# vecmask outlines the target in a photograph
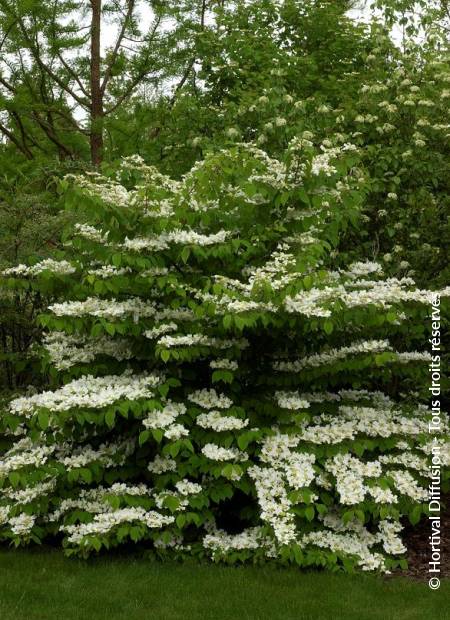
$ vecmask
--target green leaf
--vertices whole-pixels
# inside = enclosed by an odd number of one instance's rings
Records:
[[[186,516],[183,514],[181,514],[177,516],[176,521],[176,525],[181,529],[182,529],[186,522]]]
[[[184,247],[181,253],[181,258],[184,263],[187,263],[188,259],[190,255],[190,248],[186,246],[187,247]]]
[[[116,412],[113,410],[108,410],[105,415],[105,421],[106,425],[110,428],[114,428],[115,422]]]
[[[105,323],[105,325],[104,326],[107,333],[112,336],[116,333],[116,329],[114,324],[109,323]]]
[[[139,435],[139,445],[141,446],[147,442],[150,436],[150,431],[148,430],[144,430],[146,431],[142,431]]]
[[[182,442],[178,441],[176,441],[167,447],[168,451],[173,458],[175,458],[178,454],[180,450]]]
[[[306,519],[310,522],[312,522],[314,518],[315,514],[315,510],[313,506],[310,506],[306,507],[304,512]]]
[[[21,477],[17,472],[11,472],[8,474],[8,478],[12,485],[12,486],[16,488],[19,485]]]
[[[163,437],[164,433],[161,429],[153,429],[152,432],[152,434],[155,440],[159,443],[161,442]]]
[[[343,523],[346,524],[353,520],[354,516],[354,511],[352,510],[346,510],[348,511],[344,512],[342,519]]]
[[[233,318],[231,315],[225,315],[223,318],[223,325],[225,329],[229,329],[230,328],[232,324]]]
[[[89,468],[81,468],[79,471],[80,476],[87,484],[91,483],[93,478],[92,473]]]
[[[164,499],[163,503],[171,512],[175,512],[179,508],[180,504],[180,500],[176,497],[172,496],[168,496]]]
[[[359,521],[363,524],[365,523],[365,515],[363,510],[359,509],[358,509],[356,510],[355,511],[355,515]]]
[[[249,443],[249,439],[246,433],[237,438],[237,442],[238,446],[241,450],[245,450],[247,447]]]
[[[423,510],[421,505],[416,505],[408,515],[410,523],[413,525],[417,525],[420,521]]]
[[[167,363],[169,360],[171,356],[171,354],[169,350],[162,350],[160,354],[160,356],[163,362]]]
[[[40,428],[43,430],[47,429],[47,428],[49,424],[49,415],[48,413],[44,411],[40,411],[38,414],[38,420]]]
[[[329,335],[333,332],[334,328],[334,326],[332,322],[328,320],[324,322],[324,329],[325,333]]]

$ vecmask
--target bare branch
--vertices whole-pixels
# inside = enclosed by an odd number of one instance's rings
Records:
[[[108,83],[123,40],[128,24],[132,16],[135,6],[135,0],[127,0],[128,8],[127,6],[127,11],[123,19],[122,26],[117,39],[109,62],[105,72],[104,78],[101,85],[101,90],[102,94],[104,94]]]
[[[61,53],[57,50],[57,55],[61,63],[67,71],[77,83],[81,91],[85,96],[87,98],[89,98],[89,94],[82,82],[79,76],[66,61]]]
[[[33,155],[26,145],[21,144],[21,143],[7,127],[0,123],[0,132],[10,140],[22,153],[27,159],[33,159]]]
[[[58,138],[54,129],[49,121],[44,121],[36,111],[32,111],[32,114],[38,124],[47,136],[49,140],[55,144],[59,150],[67,156],[73,159],[73,154]]]
[[[147,47],[147,53],[142,63],[143,67],[139,73],[134,78],[121,96],[117,100],[114,105],[104,111],[105,116],[108,115],[114,111],[125,101],[130,97],[133,91],[136,87],[142,80],[148,72],[147,62],[149,58],[149,47]],[[153,25],[152,31],[148,39],[148,43],[150,43],[154,36],[159,26],[162,18],[158,16]]]
[[[42,69],[69,95],[81,106],[85,109],[89,109],[89,102],[79,96],[56,74],[48,64],[43,61],[39,50],[28,34],[27,28],[20,17],[18,17],[18,24],[27,43],[31,53],[36,62],[39,66]]]

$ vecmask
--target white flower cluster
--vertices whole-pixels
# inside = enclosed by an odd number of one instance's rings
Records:
[[[338,414],[323,414],[314,417],[310,425],[305,424],[298,437],[304,441],[308,441],[317,444],[335,444],[347,439],[354,439],[358,434],[376,437],[388,437],[397,435],[404,436],[417,436],[428,431],[428,421],[418,409],[413,417],[391,408],[375,407],[355,407],[341,405]]]
[[[214,338],[200,334],[189,334],[187,335],[164,336],[158,340],[158,345],[167,348],[191,346],[198,346],[211,347],[219,349],[225,349],[233,347],[244,348],[248,344],[246,340],[242,339],[238,340]]]
[[[420,486],[410,472],[403,470],[389,470],[385,473],[394,480],[397,491],[417,502],[423,502],[428,500],[428,490]]]
[[[206,409],[212,409],[216,408],[223,409],[228,409],[233,405],[233,401],[223,394],[218,394],[215,389],[201,389],[203,390],[198,390],[188,395],[188,400]]]
[[[177,464],[175,460],[168,456],[164,456],[156,455],[153,461],[149,463],[147,468],[151,473],[156,474],[160,474],[168,472],[174,472],[177,468]]]
[[[7,476],[10,472],[18,470],[24,467],[31,466],[37,468],[46,463],[49,457],[54,451],[56,447],[49,445],[45,445],[35,444],[27,437],[17,442],[9,451],[4,454],[0,461],[0,476]]]
[[[89,240],[106,245],[109,243],[107,241],[109,234],[108,232],[104,233],[100,230],[91,225],[83,223],[75,223],[74,227],[74,231],[76,235],[80,236]]]
[[[391,490],[369,482],[365,479],[369,478],[375,481],[383,475],[381,459],[370,462],[363,462],[348,454],[340,454],[327,461],[325,465],[326,470],[333,474],[336,479],[336,488],[340,495],[341,504],[353,505],[364,501],[366,493],[370,494],[377,503],[393,503],[397,501],[397,497]],[[392,479],[398,493],[418,502],[425,501],[428,496],[428,491],[419,485],[411,473],[405,470],[385,470],[384,475]],[[425,471],[423,475],[429,475],[429,471]]]
[[[189,435],[189,430],[181,424],[173,424],[166,428],[164,432],[164,436],[170,440],[175,441],[180,439]]]
[[[67,175],[67,178],[71,178],[76,185],[85,190],[88,194],[93,196],[108,204],[123,207],[127,207],[132,204],[133,190],[129,192],[125,187],[110,178],[106,178],[96,172],[87,172],[83,175]]]
[[[157,325],[151,329],[144,332],[144,337],[151,339],[155,339],[164,334],[166,334],[177,330],[178,328],[177,324],[173,322],[168,323],[164,323]]]
[[[105,407],[121,399],[135,400],[142,398],[150,398],[153,394],[153,389],[161,383],[161,376],[149,374],[135,375],[128,371],[121,375],[110,375],[102,377],[84,376],[69,383],[54,391],[47,391],[26,397],[20,397],[10,402],[10,411],[15,414],[22,415],[31,415],[41,407],[55,412],[68,410],[83,407],[98,409]]]
[[[258,500],[261,511],[261,519],[269,523],[273,528],[276,540],[281,544],[288,544],[296,539],[296,530],[294,520],[294,515],[291,510],[292,506],[288,496],[287,488],[298,490],[306,488],[314,481],[316,473],[314,469],[315,455],[311,453],[294,451],[299,442],[298,437],[280,433],[276,430],[274,434],[264,439],[261,450],[261,461],[267,463],[269,467],[252,466],[248,471],[249,475],[255,482]]]
[[[407,451],[408,448],[403,447],[403,452],[395,454],[383,454],[378,457],[379,461],[383,464],[398,465],[413,469],[417,471],[425,477],[429,475],[429,463],[427,459]]]
[[[206,534],[202,542],[204,547],[212,552],[213,558],[216,553],[226,554],[232,551],[255,550],[261,549],[270,544],[270,539],[265,538],[260,527],[253,527],[245,530],[237,535],[229,534],[222,530],[215,529],[210,533]]]
[[[143,420],[143,425],[148,429],[164,429],[164,436],[170,440],[177,440],[184,436],[188,436],[189,432],[183,425],[174,423],[178,416],[183,415],[186,411],[185,405],[181,403],[173,403],[169,400],[162,410],[154,409],[147,418]]]
[[[141,507],[133,507],[119,509],[115,511],[95,515],[92,522],[72,525],[61,526],[60,530],[69,534],[67,541],[72,544],[81,545],[88,543],[87,537],[107,534],[113,528],[122,523],[130,523],[137,521],[144,524],[148,528],[160,528],[174,522],[175,518],[172,516],[166,516],[154,511],[147,511]]]
[[[328,286],[321,288],[313,288],[299,293],[293,297],[287,296],[284,302],[287,312],[304,314],[305,316],[330,317],[333,309],[338,304],[342,304],[350,308],[371,305],[383,308],[389,308],[393,305],[403,302],[413,302],[425,304],[430,304],[435,294],[432,290],[411,289],[414,283],[408,278],[399,279],[393,278],[378,281],[366,280],[355,280],[351,278],[348,282],[333,286]],[[450,296],[450,286],[438,292],[442,298]],[[322,307],[326,304],[331,307]],[[357,289],[352,291],[352,287]]]
[[[370,547],[376,542],[369,532],[365,532],[365,535],[347,534],[337,533],[325,530],[314,531],[304,535],[301,540],[303,545],[310,544],[336,552],[358,556],[358,563],[361,568],[366,571],[373,570],[384,570],[384,558],[381,553],[371,552]]]
[[[24,513],[20,513],[18,516],[9,518],[9,524],[11,528],[12,533],[17,536],[27,536],[31,531],[35,523],[35,516]]]
[[[401,524],[397,522],[389,520],[381,520],[378,527],[380,533],[379,536],[381,542],[386,553],[393,555],[403,555],[407,550],[398,534],[403,528]]]
[[[0,273],[3,277],[35,277],[46,271],[50,271],[54,274],[61,275],[69,275],[75,273],[76,269],[71,263],[65,260],[58,261],[50,258],[30,266],[31,265],[20,264],[2,271]]]
[[[212,369],[237,370],[238,366],[238,364],[235,360],[231,360],[226,358],[220,358],[222,359],[211,360],[210,362],[210,366]]]
[[[83,336],[68,335],[63,332],[55,331],[44,335],[43,340],[43,346],[47,351],[51,361],[58,370],[65,370],[73,366],[78,363],[88,363],[94,361],[97,356],[104,355],[111,357],[119,361],[131,359],[133,356],[133,352],[130,341],[124,338],[117,338],[113,339],[106,336],[94,338],[90,338]]]
[[[133,453],[136,443],[134,439],[127,439],[114,442],[101,444],[98,448],[94,449],[91,445],[80,446],[73,448],[66,447],[58,456],[58,460],[65,466],[68,471],[78,468],[84,467],[95,462],[100,464],[104,467],[112,467],[116,465],[122,465],[128,456]]]
[[[324,174],[326,176],[330,176],[335,175],[338,169],[329,162],[334,158],[335,154],[332,152],[324,152],[324,153],[317,155],[312,159],[311,166],[311,173],[316,176],[320,174]]]
[[[352,278],[357,278],[362,277],[373,274],[382,274],[383,270],[382,266],[378,263],[367,261],[362,262],[357,262],[353,263],[349,266],[348,271],[343,272],[349,277]]]
[[[119,268],[112,265],[103,265],[97,268],[92,268],[87,271],[87,274],[103,279],[107,279],[116,276],[125,275],[132,272],[131,267],[125,267]]]
[[[54,488],[56,483],[54,479],[46,482],[37,483],[33,486],[22,489],[3,488],[0,494],[9,500],[11,500],[19,504],[27,504],[51,492]]]
[[[310,403],[306,400],[300,397],[297,392],[279,392],[281,391],[275,393],[275,399],[280,407],[284,409],[295,410],[302,410],[306,409],[310,407]]]
[[[118,301],[114,299],[103,299],[96,297],[90,297],[83,301],[71,301],[53,304],[48,309],[57,316],[73,316],[77,317],[88,316],[92,316],[109,319],[118,319],[128,316],[132,316],[136,321],[142,318],[154,316],[156,312],[156,308],[154,302],[147,302],[135,297],[130,298],[124,301]]]
[[[295,256],[290,252],[286,251],[289,247],[281,243],[271,255],[269,260],[262,267],[248,267],[243,269],[243,275],[248,277],[248,284],[243,286],[245,291],[251,292],[254,286],[263,281],[269,282],[273,290],[279,290],[287,285],[299,275],[295,272],[296,260]]]
[[[261,461],[282,469],[292,456],[291,448],[297,447],[299,443],[299,439],[297,435],[281,434],[278,429],[274,429],[274,434],[265,437],[262,443],[261,454]]]
[[[347,453],[337,455],[326,462],[325,469],[334,475],[336,479],[336,488],[340,496],[340,502],[345,505],[353,505],[363,502],[368,489],[364,482],[364,478],[379,478],[382,472],[382,468],[380,463],[376,461],[365,463]]]
[[[169,401],[162,410],[155,409],[149,414],[147,418],[143,420],[143,424],[146,428],[151,429],[165,428],[171,426],[177,418],[178,416],[183,415],[186,411],[185,405],[181,403],[174,403]]]
[[[307,488],[313,481],[316,475],[313,465],[315,462],[315,455],[310,453],[296,453],[292,453],[287,461],[285,473],[287,481],[290,487],[294,489],[298,489]]]
[[[254,481],[256,489],[258,501],[261,511],[260,518],[272,526],[276,540],[281,544],[290,544],[296,539],[296,529],[294,515],[291,511],[291,502],[289,501],[282,472],[270,467],[261,467],[254,465],[247,470],[249,475]]]
[[[138,237],[131,239],[126,239],[123,245],[124,249],[137,251],[141,251],[145,249],[156,250],[160,250],[169,249],[171,244],[176,244],[206,246],[223,243],[231,234],[227,231],[222,230],[214,234],[204,235],[191,230],[186,230],[176,229],[176,230],[165,232],[159,235],[150,237]]]
[[[192,495],[200,493],[202,489],[201,485],[192,482],[186,479],[179,481],[175,483],[175,487],[180,494],[185,496]]]
[[[337,349],[331,349],[322,353],[317,353],[295,361],[278,361],[273,364],[273,368],[278,371],[289,372],[298,372],[304,368],[313,367],[319,367],[323,365],[327,365],[334,364],[336,361],[343,360],[354,355],[372,353],[378,353],[392,350],[390,343],[386,340],[372,340],[368,341],[360,341],[348,346]]]
[[[235,448],[225,448],[215,445],[217,444],[208,443],[203,447],[201,451],[204,456],[211,460],[218,461],[244,461],[248,460],[248,453],[239,451]]]
[[[199,426],[217,431],[218,432],[236,430],[242,429],[248,425],[249,422],[248,418],[244,420],[233,416],[223,416],[217,411],[211,411],[211,412],[198,415],[195,421]]]
[[[0,525],[3,525],[7,523],[9,519],[9,515],[10,509],[8,506],[0,506]]]
[[[63,499],[59,504],[56,510],[48,515],[47,519],[52,522],[57,522],[64,515],[70,511],[75,510],[81,510],[93,514],[100,514],[114,511],[107,497],[114,497],[130,495],[133,496],[152,496],[152,490],[144,484],[135,485],[131,486],[124,483],[115,483],[108,487],[99,486],[89,489],[81,489],[76,497]]]

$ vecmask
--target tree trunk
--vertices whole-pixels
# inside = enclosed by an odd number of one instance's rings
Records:
[[[90,136],[91,161],[96,166],[101,163],[103,155],[103,98],[100,81],[100,66],[101,62],[100,49],[100,41],[101,19],[102,0],[91,0],[92,13],[91,28],[91,48],[90,71],[91,101]]]

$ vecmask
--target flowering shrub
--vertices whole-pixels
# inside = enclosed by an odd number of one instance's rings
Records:
[[[1,419],[7,448],[0,462],[0,537],[17,545],[56,537],[68,554],[83,555],[129,542],[150,546],[157,555],[193,556],[233,562],[274,560],[308,566],[386,571],[404,561],[400,519],[407,514],[414,524],[424,512],[432,442],[428,433],[428,354],[425,326],[433,293],[416,288],[411,278],[384,278],[381,265],[367,261],[333,269],[331,254],[341,232],[356,225],[368,186],[354,145],[334,143],[316,148],[309,140],[294,138],[281,159],[274,159],[254,146],[240,144],[207,157],[178,182],[164,176],[135,157],[124,160],[114,181],[96,174],[73,179],[67,194],[67,207],[87,216],[67,241],[70,252],[64,261],[22,267],[4,274],[12,286],[21,279],[66,291],[64,302],[52,304],[40,320],[47,332],[43,345],[43,362],[53,369],[54,389],[13,399]],[[445,423],[439,445],[443,459],[449,457]],[[448,289],[441,292],[443,317]]]
[[[330,139],[356,143],[370,179],[369,191],[358,230],[349,235],[342,235],[338,250],[343,261],[369,257],[382,263],[386,274],[398,277],[412,275],[420,285],[431,282],[440,287],[450,279],[446,248],[450,242],[449,210],[450,196],[448,155],[450,78],[447,30],[440,28],[430,13],[431,2],[419,12],[432,21],[419,33],[409,31],[410,23],[404,22],[404,38],[401,45],[390,37],[389,23],[372,19],[366,26],[352,22],[341,3],[295,0],[280,2],[259,0],[250,3],[238,3],[238,10],[226,10],[219,18],[220,29],[209,34],[210,60],[205,59],[202,75],[206,85],[205,93],[194,113],[186,111],[189,99],[180,103],[180,114],[189,116],[188,133],[180,137],[178,124],[172,135],[172,149],[166,159],[174,157],[190,143],[200,151],[238,141],[254,141],[273,157],[280,157],[292,137],[301,135],[318,146]],[[379,2],[387,10],[392,3]],[[402,19],[407,20],[403,2]]]

